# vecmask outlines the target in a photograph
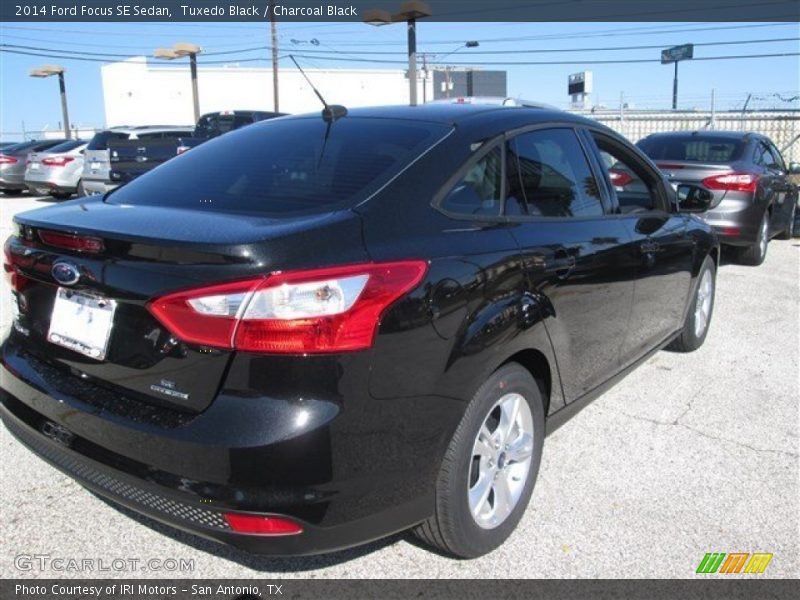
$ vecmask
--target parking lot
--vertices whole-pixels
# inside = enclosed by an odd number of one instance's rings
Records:
[[[2,428],[0,486],[4,517],[0,534],[4,541],[0,572],[5,577],[189,577],[498,578],[540,577],[655,578],[691,578],[706,552],[767,552],[775,555],[762,577],[800,577],[800,385],[798,381],[800,240],[773,240],[763,266],[745,267],[724,260],[720,270],[714,318],[705,346],[693,354],[660,353],[546,440],[542,466],[531,504],[520,526],[507,543],[490,555],[471,561],[458,561],[431,553],[405,533],[355,549],[318,557],[277,559],[254,556],[174,530],[104,502],[26,450]],[[52,570],[19,570],[14,558],[23,554],[78,559],[135,560],[194,559],[194,571],[173,573],[150,570],[60,572]],[[1,235],[7,238],[14,213],[49,204],[43,198],[0,196]],[[10,324],[9,292],[2,281],[2,329]]]

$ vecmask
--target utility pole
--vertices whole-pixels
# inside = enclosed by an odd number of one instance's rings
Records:
[[[277,27],[275,15],[275,0],[270,0],[269,8],[270,12],[271,43],[272,53],[272,65],[273,87],[273,100],[274,112],[279,112],[279,97],[278,74],[278,46]]]
[[[674,72],[673,87],[672,106],[672,110],[677,110],[678,88],[678,65],[679,61],[675,60],[674,63]]]
[[[426,95],[427,87],[428,74],[427,63],[427,53],[422,53],[422,57],[423,65],[422,69],[423,73],[423,85],[422,89],[423,95],[423,104],[427,103],[427,93]]]
[[[408,74],[410,86],[409,90],[410,94],[410,106],[417,106],[417,80],[416,57],[416,18],[409,18],[407,22],[408,32],[408,64],[409,62]]]

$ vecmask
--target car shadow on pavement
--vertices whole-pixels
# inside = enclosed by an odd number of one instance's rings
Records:
[[[215,558],[220,558],[235,562],[245,567],[258,571],[274,573],[284,573],[310,571],[333,566],[357,559],[411,537],[409,533],[400,533],[353,548],[319,555],[286,557],[278,557],[254,554],[234,547],[215,542],[164,524],[154,519],[136,512],[111,500],[91,492],[95,497],[132,520],[176,541],[208,554]],[[198,564],[194,576],[203,576],[203,566]]]

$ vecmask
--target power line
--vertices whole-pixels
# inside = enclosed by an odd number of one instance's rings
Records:
[[[472,51],[470,55],[521,54],[528,53],[542,53],[547,54],[556,53],[593,52],[637,50],[662,48],[663,44],[655,45],[622,46],[612,47],[588,47],[561,49],[524,49],[506,50]],[[131,54],[105,53],[13,44],[0,44],[0,48],[5,48],[63,55],[73,55],[91,57],[130,58]],[[374,51],[350,52],[337,50],[326,44],[323,44],[328,50],[315,50],[309,49],[303,50],[304,54],[320,55],[320,59],[326,57],[331,53],[348,55],[354,59],[361,59],[362,56],[403,54],[399,51]],[[790,38],[774,38],[751,40],[745,40],[695,43],[694,46],[718,46],[775,43],[794,41],[800,41],[798,37]],[[261,46],[214,52],[206,52],[200,55],[204,57],[237,54],[244,54],[257,51],[272,51],[272,46]],[[53,58],[61,58],[54,55]]]
[[[629,64],[660,63],[660,59],[650,59],[582,60],[560,61],[479,61],[451,63],[455,66],[515,66],[578,65],[601,64]],[[695,57],[693,61],[706,61],[744,59],[774,58],[800,56],[800,52],[784,53],[748,54],[705,57]],[[71,56],[65,56],[11,49],[4,47],[0,47],[0,52],[49,58],[58,58],[64,60],[75,60],[93,62],[110,62],[103,59],[89,57]],[[373,63],[405,65],[405,61],[398,60],[340,57],[325,57],[324,60],[332,61]],[[212,61],[205,61],[201,64],[225,64],[266,61],[268,58],[243,58],[234,60]],[[323,58],[317,55],[295,54],[295,57],[316,60]]]

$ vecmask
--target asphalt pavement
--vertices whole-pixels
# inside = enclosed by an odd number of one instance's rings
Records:
[[[799,371],[800,239],[771,242],[765,264],[759,267],[740,266],[724,260],[719,273],[715,312],[706,344],[692,355],[660,352],[545,441],[543,461],[532,501],[518,529],[502,548],[477,560],[459,561],[430,552],[406,533],[348,551],[315,557],[277,559],[254,556],[168,528],[101,500],[32,454],[0,427],[0,577],[138,577],[491,578],[692,578],[706,552],[768,552],[774,555],[762,577],[800,577],[800,376]],[[49,203],[38,198],[0,196],[0,234],[3,240],[10,234],[13,213]],[[55,570],[53,560],[59,559],[93,560],[92,570]],[[3,330],[11,321],[5,279],[0,290]],[[166,559],[184,560],[185,570],[169,570],[175,565]],[[50,559],[24,558],[46,554]]]

